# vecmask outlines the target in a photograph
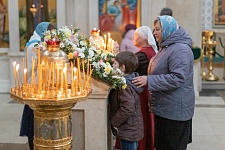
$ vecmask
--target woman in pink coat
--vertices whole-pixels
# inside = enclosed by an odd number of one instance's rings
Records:
[[[130,51],[134,53],[138,52],[139,50],[139,48],[133,45],[133,41],[132,38],[133,38],[136,27],[134,24],[128,24],[127,26],[126,24],[125,31],[126,29],[125,35],[122,41],[120,46],[120,50],[121,52],[124,51]]]

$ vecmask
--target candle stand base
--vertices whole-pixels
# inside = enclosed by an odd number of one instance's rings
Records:
[[[86,100],[92,91],[90,89],[85,95],[77,96],[78,97],[73,97],[58,99],[46,99],[30,98],[26,98],[21,96],[14,92],[11,92],[11,98],[12,98],[24,104],[28,104],[30,108],[34,110],[34,142],[33,140],[35,150],[72,150],[72,131],[71,110],[75,105],[78,101]]]
[[[207,81],[218,81],[219,79],[214,73],[210,72],[203,78]]]

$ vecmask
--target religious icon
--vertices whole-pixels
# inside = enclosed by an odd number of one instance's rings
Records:
[[[224,26],[225,24],[225,0],[215,0],[214,3],[214,12],[213,16],[214,14],[213,18],[214,26]]]
[[[120,34],[121,38],[125,30],[125,26],[128,24],[135,24],[137,27],[140,26],[140,0],[109,0],[99,0],[99,24],[101,33],[108,32],[114,33],[118,35],[118,33]]]

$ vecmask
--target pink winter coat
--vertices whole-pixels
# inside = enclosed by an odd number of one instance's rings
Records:
[[[120,49],[121,53],[123,51],[130,51],[134,53],[138,52],[139,50],[139,48],[133,45],[133,41],[132,39],[134,35],[135,30],[129,30],[125,35],[125,36],[121,43]]]

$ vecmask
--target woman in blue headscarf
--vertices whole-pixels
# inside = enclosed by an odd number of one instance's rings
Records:
[[[151,104],[152,110],[155,116],[155,146],[156,150],[185,150],[189,141],[191,133],[191,121],[194,114],[195,97],[193,81],[193,71],[194,59],[193,54],[191,48],[192,44],[192,40],[184,29],[180,27],[174,18],[166,15],[157,17],[154,23],[154,34],[158,43],[160,48],[158,53],[151,60],[149,64],[148,71],[148,76],[142,76],[134,78],[133,81],[134,84],[139,87],[146,85],[148,85],[148,90],[151,91]]]
[[[44,35],[47,30],[51,30],[55,28],[53,25],[48,22],[42,22],[38,24],[30,39],[26,44],[26,46],[24,49],[25,54],[27,49],[28,51],[28,77],[31,77],[32,65],[32,58],[37,59],[37,57],[35,49],[35,45],[39,44],[43,39]],[[20,135],[21,136],[27,136],[30,149],[31,150],[35,149],[34,148],[33,145],[34,127],[34,117],[33,110],[27,105],[24,106],[24,107],[21,124]],[[28,80],[30,81],[31,79],[29,78]],[[36,75],[36,71],[35,69],[35,73]]]

